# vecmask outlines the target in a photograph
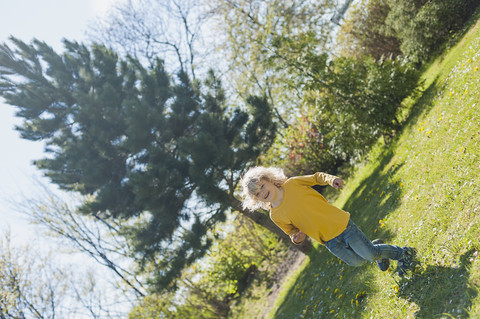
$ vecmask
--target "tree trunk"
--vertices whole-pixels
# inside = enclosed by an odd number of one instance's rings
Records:
[[[264,227],[270,231],[274,233],[284,242],[288,245],[293,246],[302,252],[307,253],[311,249],[312,245],[311,240],[307,237],[305,241],[302,244],[298,245],[293,244],[289,236],[285,233],[271,220],[269,216],[261,212],[257,211],[250,211],[243,209],[240,201],[234,198],[232,201],[232,207],[240,213],[250,219],[254,222]]]

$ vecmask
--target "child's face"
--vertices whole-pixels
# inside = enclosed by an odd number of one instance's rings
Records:
[[[269,181],[264,179],[262,179],[259,184],[259,188],[255,195],[256,197],[259,201],[270,203],[279,198],[278,197],[280,192],[279,188]]]

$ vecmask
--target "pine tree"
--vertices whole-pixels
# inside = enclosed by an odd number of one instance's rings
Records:
[[[211,72],[204,83],[192,82],[185,72],[180,72],[175,79],[165,71],[163,62],[157,59],[152,65],[145,67],[134,57],[121,59],[115,52],[95,43],[90,47],[76,42],[64,41],[65,53],[59,54],[43,42],[34,39],[30,45],[12,37],[13,50],[7,44],[0,45],[0,94],[6,102],[18,109],[17,115],[25,121],[16,128],[24,139],[45,141],[47,157],[35,161],[35,165],[54,183],[66,190],[93,196],[79,209],[84,213],[111,219],[132,221],[121,232],[132,241],[141,266],[154,265],[155,273],[153,284],[159,290],[169,286],[184,267],[203,255],[210,245],[206,233],[216,222],[224,220],[227,210],[237,210],[281,236],[286,237],[263,212],[244,212],[235,194],[241,175],[272,143],[275,133],[271,107],[264,97],[249,97],[246,104],[250,113],[227,104],[220,82]]]

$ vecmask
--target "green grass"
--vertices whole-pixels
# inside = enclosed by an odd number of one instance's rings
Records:
[[[352,218],[370,238],[382,238],[389,243],[417,247],[419,264],[413,273],[402,279],[395,273],[396,261],[387,272],[381,272],[372,264],[357,268],[343,264],[320,245],[315,245],[303,266],[288,279],[267,318],[480,318],[480,69],[480,20],[470,30],[457,45],[433,62],[423,75],[425,81],[423,93],[415,101],[411,101],[409,117],[401,134],[389,145],[379,145],[371,152],[368,162],[357,169],[333,204],[350,212]],[[253,314],[237,311],[231,318],[256,318]],[[249,303],[265,303],[260,295]]]

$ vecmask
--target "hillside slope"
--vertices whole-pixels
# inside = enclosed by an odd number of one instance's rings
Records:
[[[414,101],[403,131],[394,142],[387,146],[379,146],[372,152],[369,162],[357,170],[334,204],[352,213],[352,218],[370,238],[383,238],[386,242],[417,247],[419,263],[415,272],[402,279],[395,273],[396,263],[392,263],[389,272],[381,272],[373,265],[355,268],[344,265],[321,246],[316,246],[303,265],[286,284],[267,318],[480,318],[480,70],[480,24],[478,21],[456,46],[434,62],[424,73],[424,92]]]

